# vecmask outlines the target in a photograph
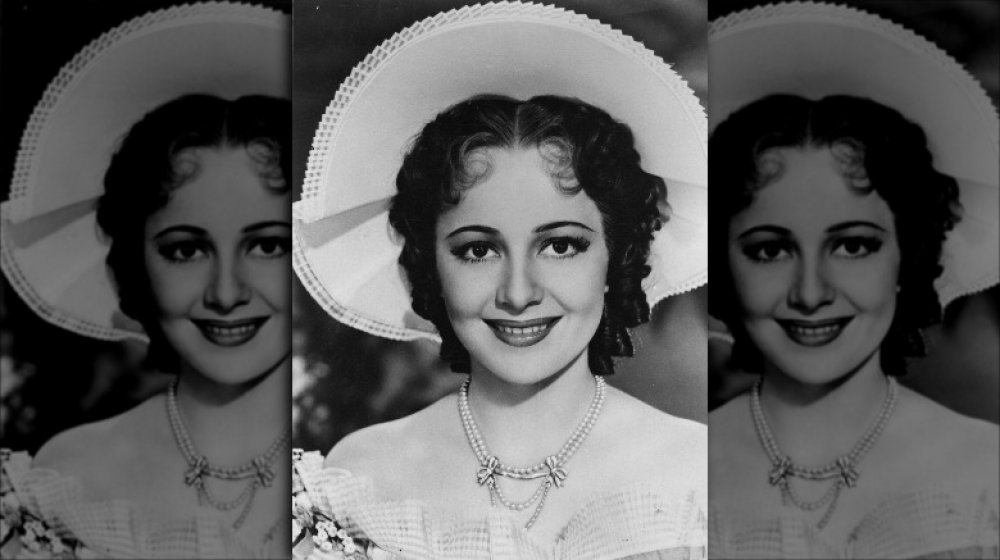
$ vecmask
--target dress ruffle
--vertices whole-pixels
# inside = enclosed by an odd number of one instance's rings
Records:
[[[314,507],[329,514],[354,537],[373,542],[378,549],[371,554],[374,558],[445,559],[517,558],[528,560],[638,558],[702,559],[707,555],[707,496],[703,473],[680,481],[665,479],[630,485],[619,490],[598,495],[576,513],[565,526],[556,542],[540,542],[502,509],[492,509],[484,516],[473,518],[443,514],[416,500],[378,501],[371,480],[342,469],[326,467],[320,452],[305,453],[297,465],[297,471]]]
[[[160,559],[171,558],[225,559],[236,558],[280,558],[290,556],[285,543],[269,535],[256,542],[252,542],[234,531],[225,519],[211,511],[180,512],[156,510],[122,500],[87,501],[77,479],[49,469],[31,468],[31,455],[15,451],[3,465],[3,471],[22,507],[33,515],[40,518],[61,536],[72,537],[82,542],[94,558]],[[24,550],[25,557],[31,557],[28,550]]]
[[[709,553],[711,557],[739,559],[748,558],[1000,558],[1000,529],[995,491],[956,482],[928,485],[889,496],[864,516],[851,532],[846,542],[833,542],[795,510],[774,518],[756,518],[747,511],[723,511],[718,507],[710,506],[710,526]]]

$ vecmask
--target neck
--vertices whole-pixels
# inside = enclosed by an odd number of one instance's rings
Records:
[[[272,369],[252,380],[239,384],[220,384],[188,369],[183,369],[179,377],[176,396],[179,411],[188,434],[200,454],[205,455],[210,463],[220,466],[231,466],[243,463],[264,452],[289,429],[290,414],[287,398],[291,376],[291,361],[288,355]]]
[[[797,464],[810,465],[824,464],[849,451],[875,420],[887,395],[887,382],[880,366],[880,357],[877,350],[867,361],[854,371],[841,378],[825,384],[804,384],[772,368],[765,371],[760,402],[773,435],[784,454],[789,455]]]
[[[587,365],[587,353],[583,352],[577,359],[562,371],[536,383],[526,384],[510,383],[491,373],[474,365],[471,384],[468,391],[470,407],[489,451],[508,464],[522,466],[538,463],[546,457],[555,454],[571,435],[582,420],[595,394],[595,380]]]

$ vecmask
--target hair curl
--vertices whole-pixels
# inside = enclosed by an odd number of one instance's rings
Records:
[[[487,148],[535,148],[552,166],[555,186],[569,195],[582,191],[594,201],[601,214],[609,256],[604,314],[589,346],[589,368],[596,376],[613,374],[613,356],[633,356],[634,350],[627,329],[649,321],[650,311],[640,282],[651,272],[647,262],[653,236],[665,219],[657,204],[666,198],[666,186],[662,179],[642,170],[630,129],[602,110],[578,100],[554,96],[539,96],[523,101],[501,96],[477,96],[448,108],[422,129],[405,158],[396,180],[398,193],[393,199],[388,220],[405,241],[399,261],[410,281],[413,311],[433,323],[442,337],[441,356],[457,373],[471,370],[470,356],[455,334],[447,316],[435,259],[435,228],[440,214],[461,202],[461,193],[482,179],[482,170],[468,163],[471,152]]]
[[[285,193],[291,188],[291,148],[290,103],[286,100],[262,96],[247,96],[231,101],[208,95],[185,95],[154,109],[133,126],[122,140],[104,177],[105,191],[97,203],[97,224],[111,243],[106,263],[112,275],[119,297],[121,310],[142,325],[150,338],[147,361],[150,366],[166,371],[177,370],[179,357],[163,335],[158,322],[159,311],[155,303],[144,258],[145,227],[148,217],[166,205],[172,191],[189,181],[197,170],[188,165],[178,165],[177,157],[186,150],[198,148],[243,148],[258,165],[258,172],[266,186]]]
[[[755,192],[770,183],[776,176],[765,155],[778,148],[830,148],[844,164],[843,175],[852,188],[875,191],[888,205],[894,216],[901,254],[898,284],[900,288],[895,315],[881,347],[881,366],[887,374],[900,375],[906,372],[906,356],[924,356],[925,349],[921,330],[941,320],[941,308],[933,283],[943,270],[939,262],[946,234],[959,221],[958,188],[956,180],[935,170],[923,129],[896,111],[871,100],[850,96],[829,96],[814,102],[794,95],[772,95],[745,106],[717,126],[708,145],[714,161],[726,162],[713,168],[710,193],[710,222],[727,226],[710,228],[709,243],[710,266],[718,284],[709,302],[709,313],[725,322],[734,336],[733,361],[736,366],[752,370],[762,368],[762,357],[750,340],[741,322],[742,306],[736,294],[728,261],[728,225],[734,215],[751,205]]]

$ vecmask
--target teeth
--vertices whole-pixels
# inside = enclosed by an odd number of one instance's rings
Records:
[[[789,327],[791,331],[799,335],[806,336],[824,336],[832,334],[840,329],[840,325],[832,325],[820,327],[807,327],[796,325],[790,325]]]
[[[253,332],[257,327],[253,324],[244,325],[235,327],[223,327],[212,325],[206,325],[205,328],[210,334],[220,337],[233,337],[244,336]]]
[[[522,336],[540,333],[548,328],[548,325],[542,325],[522,328],[502,326],[497,325],[497,329],[507,334]]]

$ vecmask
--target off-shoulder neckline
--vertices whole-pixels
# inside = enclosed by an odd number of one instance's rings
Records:
[[[707,521],[707,472],[686,478],[678,485],[675,478],[665,475],[628,483],[616,488],[599,492],[576,510],[560,528],[555,541],[542,540],[521,525],[521,521],[510,516],[501,508],[492,508],[485,514],[479,509],[456,512],[447,512],[434,507],[422,500],[414,498],[383,500],[374,500],[376,495],[374,481],[368,476],[354,473],[347,469],[325,465],[322,454],[318,451],[304,453],[300,463],[307,465],[306,470],[310,473],[322,473],[325,479],[335,478],[358,489],[360,495],[373,499],[365,504],[367,507],[413,509],[438,522],[447,524],[450,530],[459,531],[464,527],[479,527],[491,520],[498,520],[507,525],[507,529],[518,534],[539,550],[558,551],[578,532],[587,530],[588,520],[594,520],[594,511],[600,511],[608,505],[645,491],[658,493],[673,504],[698,508]],[[340,511],[333,511],[334,515],[351,515],[352,505],[339,504]],[[707,546],[707,534],[693,545]],[[369,538],[377,535],[367,535],[371,527],[361,527]],[[312,491],[306,481],[307,491]]]
[[[44,509],[40,512],[45,520],[54,508],[65,508],[76,511],[89,510],[101,510],[157,523],[166,522],[193,522],[199,530],[217,530],[228,541],[235,542],[240,550],[269,552],[283,522],[283,518],[279,515],[262,539],[252,539],[231,528],[227,519],[220,513],[201,508],[191,511],[158,508],[123,498],[109,498],[103,499],[87,498],[78,476],[63,473],[53,467],[37,467],[32,464],[32,456],[23,450],[11,453],[2,466],[11,476],[11,482],[15,492],[20,496],[27,494],[31,504]],[[40,504],[38,500],[40,488],[58,489],[58,502]]]

